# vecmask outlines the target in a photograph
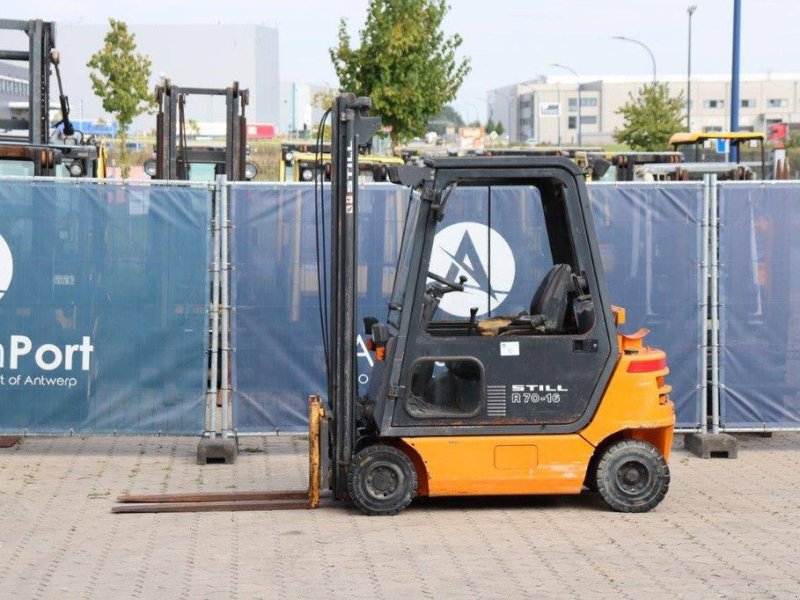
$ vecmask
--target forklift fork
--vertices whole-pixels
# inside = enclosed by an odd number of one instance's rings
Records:
[[[226,493],[222,492],[184,493],[145,495],[124,495],[116,498],[120,504],[112,508],[113,513],[152,513],[185,512],[239,511],[310,509],[319,506],[322,474],[327,463],[327,453],[321,452],[321,444],[325,444],[327,450],[328,419],[319,396],[313,395],[309,397],[309,484],[306,491],[294,490],[239,492]]]

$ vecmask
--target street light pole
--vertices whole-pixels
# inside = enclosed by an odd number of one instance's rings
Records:
[[[582,147],[582,121],[581,117],[582,105],[582,96],[581,94],[582,88],[579,74],[572,68],[566,65],[555,63],[551,63],[550,66],[566,70],[570,72],[576,77],[577,83],[578,104],[577,113],[577,145]]]
[[[739,97],[740,87],[740,42],[741,20],[741,0],[734,0],[734,11],[732,57],[731,98],[731,131],[736,132],[739,128],[739,115],[740,101]],[[738,144],[730,144],[731,158],[732,162],[738,162],[739,148]]]
[[[687,8],[688,18],[688,55],[687,78],[687,131],[692,132],[691,123],[691,77],[692,55],[692,17],[697,8],[697,5],[692,5]]]
[[[624,36],[613,36],[612,39],[630,42],[636,44],[640,46],[646,50],[650,56],[652,62],[653,78],[653,87],[655,87],[657,82],[657,78],[656,61],[654,55],[648,46],[642,42],[638,40]]]

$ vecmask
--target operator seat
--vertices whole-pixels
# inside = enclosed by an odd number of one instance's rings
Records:
[[[572,270],[568,264],[555,264],[542,281],[533,296],[530,307],[530,314],[533,318],[540,316],[544,318],[543,328],[546,333],[557,333],[563,329],[568,303],[568,296],[573,286]]]

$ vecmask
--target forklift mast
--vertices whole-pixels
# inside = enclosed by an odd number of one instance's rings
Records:
[[[49,127],[49,102],[51,54],[55,46],[55,27],[53,23],[40,20],[25,21],[21,20],[0,19],[0,30],[24,32],[28,38],[28,50],[10,50],[0,49],[0,60],[27,62],[29,71],[28,116],[26,120],[16,119],[0,120],[0,129],[13,130],[27,130],[27,135],[24,139],[19,136],[0,135],[0,141],[25,141],[30,144],[47,144],[50,136]]]
[[[332,112],[332,180],[331,223],[331,289],[330,338],[333,342],[328,358],[328,396],[332,414],[331,437],[332,487],[335,498],[342,499],[347,496],[347,469],[352,455],[355,436],[355,402],[357,394],[356,326],[357,272],[358,163],[360,150],[368,146],[373,136],[381,127],[381,117],[369,117],[370,99],[344,93],[336,98]]]
[[[220,172],[225,173],[230,181],[245,181],[246,151],[246,123],[245,110],[249,102],[249,89],[240,89],[237,81],[225,89],[185,87],[175,86],[167,79],[164,84],[156,87],[155,94],[159,109],[156,122],[155,179],[188,179],[190,164],[194,162],[216,163]],[[187,97],[191,95],[212,96],[224,96],[226,103],[226,132],[224,148],[189,147],[186,143],[184,109]]]

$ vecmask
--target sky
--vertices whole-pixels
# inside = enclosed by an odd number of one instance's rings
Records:
[[[459,54],[470,57],[472,68],[453,104],[464,115],[485,117],[487,90],[545,75],[565,75],[564,71],[550,66],[553,62],[569,65],[586,80],[598,75],[625,75],[649,77],[653,66],[645,50],[631,43],[613,40],[612,36],[622,35],[640,40],[653,50],[659,75],[685,75],[687,68],[687,7],[694,4],[692,67],[694,74],[730,74],[733,9],[734,0],[492,0],[449,0],[450,10],[442,26],[447,33],[459,33],[464,40]],[[279,28],[281,81],[337,85],[327,50],[335,44],[339,18],[345,18],[355,41],[364,21],[368,0],[315,1],[311,0],[79,0],[71,2],[47,0],[3,1],[3,18],[39,18],[61,22],[105,23],[110,16],[134,24],[185,23],[263,24]],[[800,72],[800,0],[742,0],[742,30],[741,73]]]

